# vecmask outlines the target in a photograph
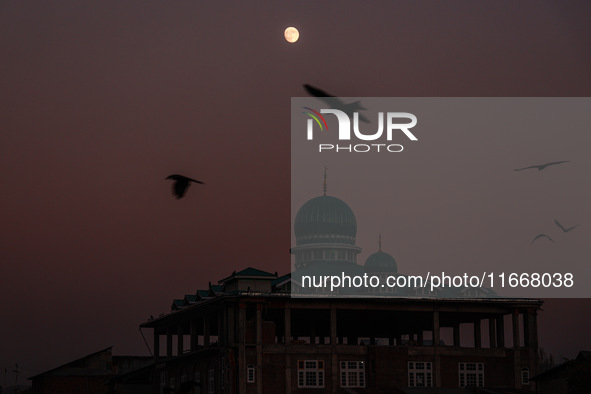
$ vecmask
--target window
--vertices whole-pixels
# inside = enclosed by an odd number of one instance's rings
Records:
[[[521,371],[521,382],[524,386],[525,385],[529,384],[529,368],[522,368]]]
[[[226,378],[226,374],[225,357],[222,357],[221,360],[221,368],[220,366],[221,372],[221,379],[220,381],[221,391],[224,391],[224,385]]]
[[[408,383],[409,387],[432,387],[432,362],[420,362],[412,361],[408,363]]]
[[[483,363],[459,363],[459,387],[484,387],[484,367]]]
[[[194,380],[197,384],[194,389],[194,394],[200,394],[201,392],[200,386],[201,380],[201,375],[199,371],[195,371],[194,374]]]
[[[247,383],[255,383],[255,366],[253,365],[248,365],[247,370]]]
[[[166,388],[166,373],[167,372],[163,371],[161,372],[160,373],[160,381],[159,379],[160,387],[160,393],[164,393],[164,389]]]
[[[315,387],[324,388],[324,362],[321,360],[298,360],[298,387]]]
[[[365,363],[362,361],[343,361],[340,363],[341,383],[341,387],[365,387]]]
[[[213,369],[209,369],[208,372],[208,394],[215,394],[215,370]]]

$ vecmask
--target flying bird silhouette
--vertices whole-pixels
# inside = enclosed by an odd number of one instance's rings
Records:
[[[569,228],[568,229],[564,227],[556,220],[554,221],[557,226],[560,227],[563,232],[568,232],[579,226],[581,224],[578,224]]]
[[[308,84],[303,84],[305,89],[311,96],[316,97],[320,99],[330,106],[331,108],[340,110],[344,112],[351,118],[353,118],[353,113],[362,110],[367,109],[361,106],[360,101],[356,101],[352,103],[346,104],[341,100],[330,94],[320,89],[314,87]],[[360,120],[369,123],[369,120],[360,113],[358,114]]]
[[[173,193],[176,197],[178,199],[182,198],[186,192],[191,182],[199,183],[200,184],[205,184],[203,182],[177,174],[175,174],[167,177],[166,179],[171,179],[175,181],[173,184]]]
[[[515,169],[515,171],[519,171],[528,169],[532,169],[537,168],[539,172],[549,166],[564,163],[570,162],[568,161],[558,161],[556,162],[551,162],[539,165],[535,165],[522,168],[518,169]]]
[[[542,237],[548,238],[548,239],[554,243],[555,243],[555,241],[547,235],[542,233],[540,234],[539,234],[534,238],[530,244],[530,245],[532,244],[538,239]]]

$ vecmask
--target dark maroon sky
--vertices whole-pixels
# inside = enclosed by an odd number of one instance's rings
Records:
[[[150,315],[168,311],[171,301],[249,265],[283,273],[289,271],[290,223],[289,97],[304,95],[303,82],[342,96],[591,96],[591,4],[585,1],[446,1],[397,2],[393,1],[284,2],[124,1],[60,1],[0,1],[0,181],[2,185],[0,233],[0,368],[18,363],[25,377],[113,344],[116,354],[146,354],[137,326]],[[581,348],[591,349],[590,338],[583,338],[591,308],[590,301],[550,301],[541,317],[540,344],[555,353],[571,357]],[[165,176],[177,172],[205,181],[206,185],[193,185],[185,199],[173,200]],[[281,35],[289,24],[300,28],[301,40],[290,46]],[[561,326],[566,323],[571,330],[567,336]]]

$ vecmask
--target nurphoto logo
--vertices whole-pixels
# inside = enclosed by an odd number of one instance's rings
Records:
[[[378,124],[377,131],[372,133],[366,130],[360,130],[359,121],[360,116],[358,112],[353,112],[353,122],[351,122],[350,115],[338,109],[321,109],[318,111],[308,107],[303,107],[305,115],[310,116],[307,120],[307,140],[311,141],[314,140],[314,124],[317,125],[321,132],[328,132],[328,126],[326,120],[321,114],[330,114],[335,115],[338,123],[338,141],[350,141],[354,138],[363,141],[378,141],[384,134],[384,128],[387,143],[373,143],[369,144],[365,143],[355,144],[336,144],[320,143],[318,146],[319,152],[329,151],[340,152],[350,152],[363,153],[372,151],[379,152],[402,152],[403,148],[402,144],[390,144],[395,133],[402,132],[410,141],[418,141],[418,138],[409,130],[417,125],[417,117],[411,113],[403,112],[387,112],[385,116],[383,112],[378,112]],[[353,132],[352,138],[351,128]]]

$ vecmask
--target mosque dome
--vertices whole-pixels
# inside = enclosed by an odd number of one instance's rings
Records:
[[[380,249],[368,257],[364,265],[365,273],[389,273],[393,274],[397,273],[397,264],[394,258],[388,253],[384,252]]]
[[[295,218],[294,225],[294,229],[296,240],[296,245],[316,243],[341,243],[354,245],[357,229],[357,225],[355,216],[352,210],[345,202],[338,198],[331,196],[324,195],[314,198],[306,202],[300,209]]]

